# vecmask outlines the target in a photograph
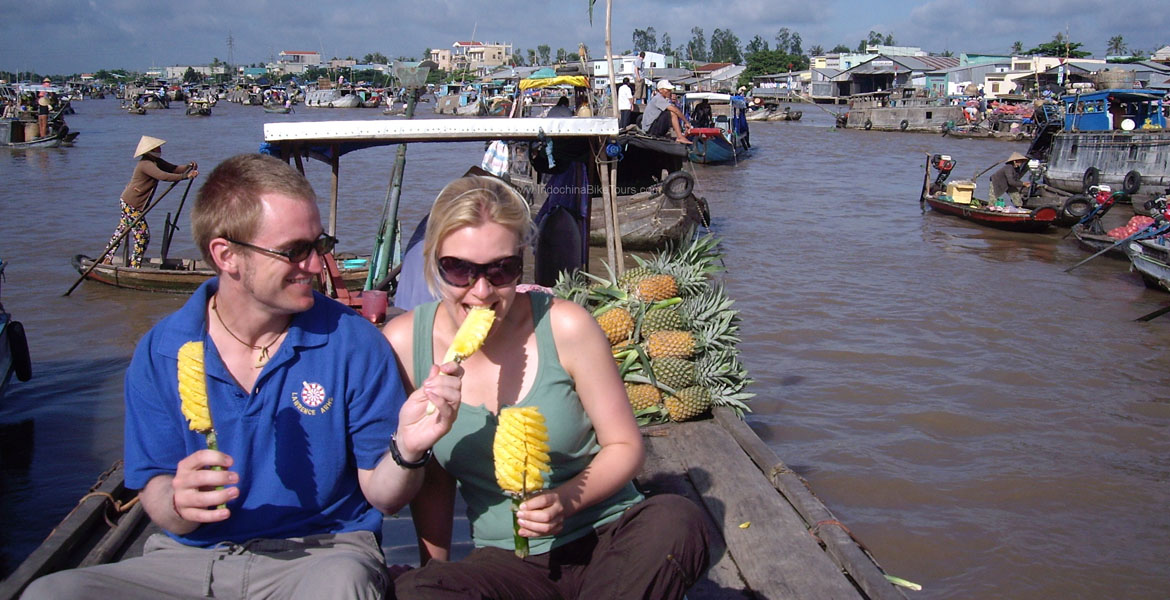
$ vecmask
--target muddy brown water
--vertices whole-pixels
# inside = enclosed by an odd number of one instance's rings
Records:
[[[918,598],[1165,598],[1170,588],[1170,390],[1170,315],[1144,324],[1131,320],[1170,302],[1170,295],[1148,290],[1123,262],[1101,257],[1068,274],[1063,269],[1089,255],[1059,230],[1040,235],[999,232],[918,208],[925,153],[947,152],[958,160],[955,177],[968,177],[1026,147],[1019,143],[944,138],[938,135],[834,130],[830,113],[804,105],[802,121],[751,123],[755,154],[736,166],[696,167],[697,191],[710,201],[714,232],[724,240],[727,286],[743,319],[741,350],[755,384],[749,424],[812,488],[888,572],[925,586]],[[132,152],[140,134],[165,138],[164,156],[174,161],[197,160],[205,172],[231,154],[256,150],[266,120],[385,119],[374,110],[299,109],[293,115],[269,115],[256,108],[220,102],[211,118],[186,117],[181,107],[129,116],[111,99],[80,101],[68,124],[81,134],[75,148],[0,153],[0,256],[9,263],[2,301],[27,328],[34,362],[34,380],[13,384],[1,404],[0,575],[12,571],[122,450],[122,377],[137,338],[184,299],[84,283],[69,297],[60,296],[76,279],[69,256],[100,251],[116,223],[118,196],[133,166]],[[342,159],[341,251],[369,252],[395,154],[390,147]],[[415,224],[442,185],[479,161],[483,144],[420,144],[409,147],[402,215]],[[161,245],[165,211],[175,209],[186,184],[179,185],[150,218],[153,255]],[[194,255],[184,214],[170,254]],[[328,196],[328,169],[313,162],[309,174],[320,195]]]

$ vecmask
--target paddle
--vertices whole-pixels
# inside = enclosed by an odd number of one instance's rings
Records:
[[[1170,223],[1161,227],[1155,228],[1155,225],[1151,225],[1095,253],[1089,257],[1064,270],[1064,272],[1068,272],[1109,251],[1127,242],[1139,239],[1143,239],[1161,234],[1170,228]]]
[[[1170,304],[1145,315],[1134,320],[1134,321],[1139,322],[1147,322],[1162,315],[1170,312]]]
[[[133,229],[176,185],[180,181],[175,181],[156,199],[152,201],[148,201],[148,205],[134,221],[118,236],[108,245],[101,255],[95,258],[91,265],[73,284],[62,296],[68,296],[102,261],[106,256],[116,248],[127,235],[131,233]]]
[[[174,232],[178,230],[177,222],[181,213],[191,186],[194,180],[188,178],[188,184],[181,199],[179,206],[175,214],[173,221],[169,220],[165,223],[163,241],[160,254],[161,261],[165,264],[169,251],[170,244],[172,240]]]
[[[924,213],[925,211],[925,197],[927,193],[929,184],[930,166],[931,155],[927,152],[926,157],[926,165],[924,175],[923,185],[920,194],[920,211]]]

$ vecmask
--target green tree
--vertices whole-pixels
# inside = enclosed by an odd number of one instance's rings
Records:
[[[753,77],[771,74],[807,69],[809,65],[808,57],[787,53],[777,50],[761,51],[746,56],[746,67],[738,81],[738,85],[751,87]]]
[[[830,53],[843,54],[851,53],[853,51],[849,47],[843,44],[838,44],[830,50]]]
[[[1075,58],[1084,58],[1092,54],[1078,49],[1084,44],[1069,41],[1063,34],[1058,32],[1051,41],[1040,45],[1027,51],[1026,54],[1033,55]]]
[[[1107,45],[1107,55],[1120,56],[1126,53],[1126,45],[1122,35],[1117,35],[1110,38]]]
[[[388,64],[392,61],[388,57],[379,52],[372,53],[367,53],[360,62],[363,64]]]
[[[523,56],[520,52],[516,52],[511,55],[511,59],[512,65],[517,66],[524,66],[524,61]]]
[[[635,51],[654,51],[658,46],[657,36],[654,27],[648,27],[645,29],[634,29],[632,37],[633,47]]]
[[[203,76],[194,70],[193,67],[188,67],[183,76],[183,83],[198,83],[202,81]]]
[[[724,62],[739,63],[743,60],[740,48],[740,42],[737,36],[729,29],[725,30],[716,28],[711,37],[710,60],[714,62]]]
[[[563,48],[558,48],[556,52],[556,63],[562,63],[566,62],[567,58],[567,51]]]
[[[542,45],[538,45],[537,49],[539,56],[541,65],[546,65],[550,64],[550,53],[551,49],[549,45],[545,44],[540,44]]]
[[[787,27],[783,27],[778,30],[775,36],[776,45],[775,49],[780,52],[784,53],[788,53],[789,51],[791,40],[791,32]]]
[[[744,54],[749,55],[761,51],[769,51],[769,46],[768,41],[763,39],[760,35],[756,34],[744,48]]]
[[[826,53],[821,45],[813,45],[809,50],[809,56],[820,56]]]
[[[537,66],[537,50],[531,48],[527,50],[527,61],[530,66]]]
[[[803,54],[802,45],[802,38],[798,32],[792,32],[790,39],[789,49],[789,53],[798,55]]]
[[[1023,46],[1021,41],[1016,41],[1012,44],[1010,52],[1014,55],[1019,55],[1023,54]]]
[[[705,36],[702,28],[696,26],[691,29],[692,39],[688,43],[686,49],[686,58],[692,61],[705,62],[708,60],[708,55]]]
[[[658,51],[664,55],[670,55],[673,53],[671,43],[671,39],[668,32],[663,32],[661,38],[661,42],[660,47]]]

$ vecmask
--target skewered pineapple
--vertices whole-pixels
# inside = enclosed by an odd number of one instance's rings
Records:
[[[495,314],[492,309],[484,307],[475,307],[470,310],[457,331],[448,350],[443,359],[444,364],[451,361],[461,362],[476,352],[483,344],[495,319]]]
[[[469,357],[481,348],[495,320],[495,314],[492,309],[484,307],[471,308],[458,329],[441,363],[444,364],[453,361],[460,363]],[[425,414],[430,415],[436,411],[435,405],[429,401]]]
[[[181,404],[181,413],[189,420],[189,429],[207,435],[213,435],[213,427],[210,414],[204,371],[203,346],[202,342],[190,341],[181,346],[178,355],[178,387]],[[213,443],[209,437],[209,448]]]
[[[519,527],[516,521],[515,512],[527,496],[542,489],[545,483],[544,474],[550,472],[548,435],[543,416],[536,407],[511,407],[500,410],[499,421],[493,442],[494,465],[497,482],[503,490],[513,496],[513,524],[516,555],[522,558],[528,556],[528,539],[519,535]]]

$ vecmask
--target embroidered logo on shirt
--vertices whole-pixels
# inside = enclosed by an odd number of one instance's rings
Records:
[[[302,382],[302,388],[299,395],[294,393],[292,398],[295,406],[300,412],[306,415],[313,416],[319,414],[323,414],[331,408],[333,402],[333,398],[328,398],[325,389],[321,384],[313,382]]]

